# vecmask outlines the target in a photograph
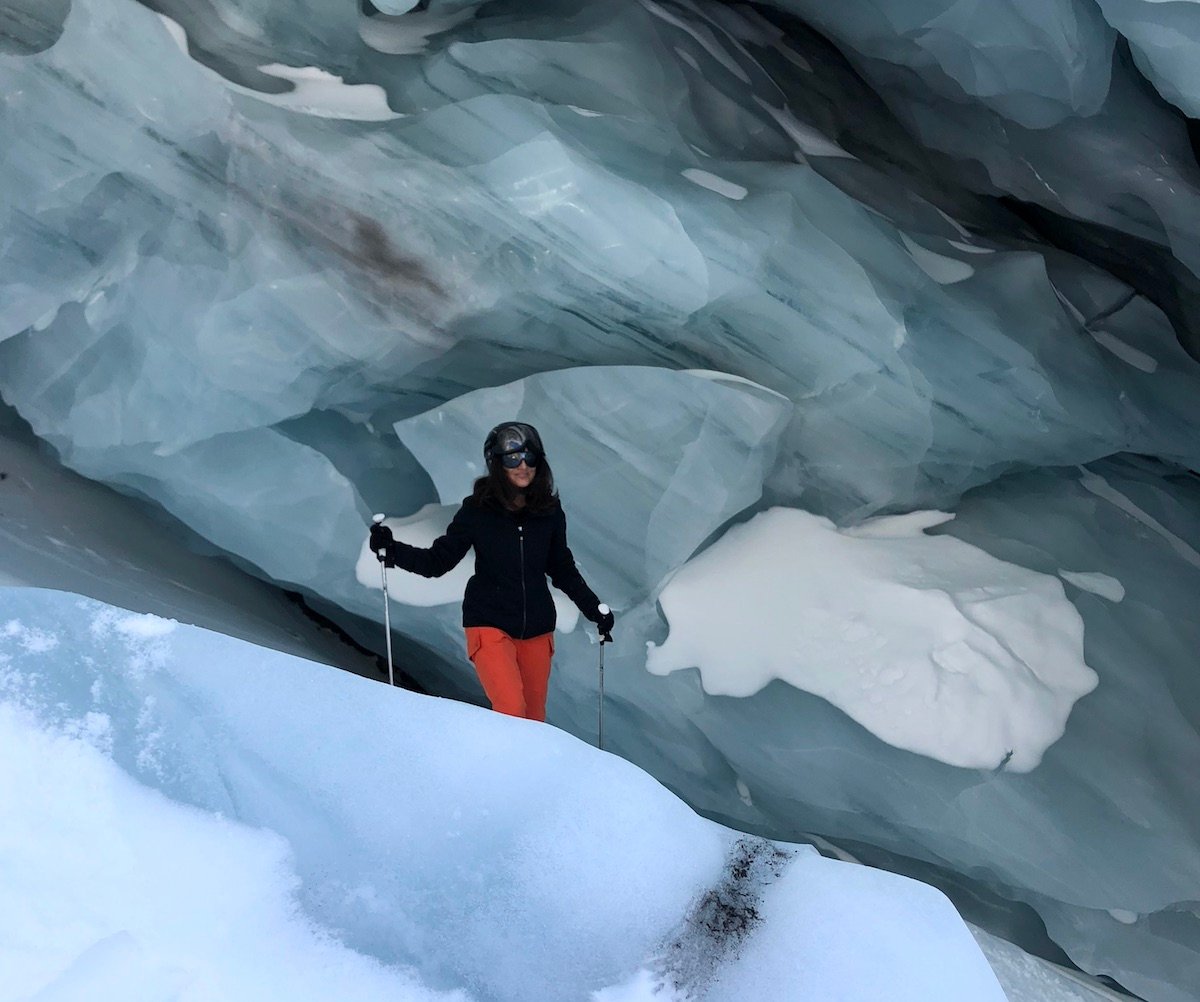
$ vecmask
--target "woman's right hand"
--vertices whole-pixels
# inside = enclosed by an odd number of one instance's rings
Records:
[[[376,523],[371,525],[369,546],[372,552],[382,561],[386,562],[386,555],[394,540],[392,532],[386,525]]]

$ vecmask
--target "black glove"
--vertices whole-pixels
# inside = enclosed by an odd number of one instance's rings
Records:
[[[600,618],[597,622],[598,631],[601,637],[601,643],[613,643],[611,633],[615,623],[615,618],[612,611],[600,613]]]
[[[394,537],[389,527],[380,523],[373,523],[370,528],[370,538],[369,545],[371,550],[386,567],[396,567],[395,563],[390,554],[391,547],[394,542]],[[379,555],[382,550],[384,555]]]

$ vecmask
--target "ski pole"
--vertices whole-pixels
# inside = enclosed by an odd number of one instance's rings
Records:
[[[598,727],[598,749],[603,750],[604,693],[604,653],[605,635],[601,633],[600,638],[599,667]],[[603,615],[610,611],[608,605],[602,604],[597,609]]]
[[[380,564],[383,596],[384,600],[386,651],[387,651],[389,686],[394,686],[394,675],[390,623],[390,610],[386,572],[386,565],[384,561],[385,551],[381,550],[377,554]],[[376,514],[373,518],[374,524],[381,524],[385,518],[384,514]]]

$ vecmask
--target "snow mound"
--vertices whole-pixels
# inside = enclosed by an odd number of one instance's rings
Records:
[[[745,838],[699,817],[646,774],[553,728],[395,689],[190,626],[131,630],[124,612],[70,595],[27,588],[0,591],[0,772],[0,1000],[104,998],[217,1000],[332,999],[469,1002],[693,997],[711,984],[718,1000],[869,998],[884,978],[893,1002],[1001,1001],[1004,995],[965,925],[941,893],[908,879],[822,858],[814,850]],[[22,642],[30,636],[54,637],[54,644]]]
[[[682,568],[666,585],[658,599],[671,628],[663,645],[649,644],[647,667],[657,675],[692,666],[699,668],[706,693],[749,697],[776,679],[825,698],[887,743],[958,766],[1031,771],[1063,732],[1074,702],[1094,689],[1099,679],[1084,661],[1082,621],[1056,578],[1001,561],[954,537],[926,535],[923,530],[953,517],[935,511],[875,519],[855,529],[840,530],[830,520],[798,510],[775,508],[734,529]]]

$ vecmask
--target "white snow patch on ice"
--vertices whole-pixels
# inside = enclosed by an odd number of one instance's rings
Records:
[[[132,614],[117,620],[113,625],[116,630],[126,636],[144,638],[155,638],[164,636],[174,631],[178,625],[175,621],[148,614]]]
[[[411,12],[400,18],[374,17],[364,17],[359,19],[359,36],[368,47],[388,55],[417,55],[428,51],[430,39],[474,17],[476,9],[473,5],[444,12],[439,9]]]
[[[389,109],[385,89],[375,84],[345,84],[342,78],[316,67],[294,67],[278,64],[259,66],[261,72],[293,83],[294,90],[284,94],[272,95],[244,88],[238,88],[261,100],[298,112],[327,118],[362,121],[384,121],[405,117]]]
[[[473,560],[470,554],[453,569],[440,578],[427,578],[396,568],[387,569],[388,590],[390,599],[399,603],[419,607],[429,607],[462,601],[466,585],[473,571]],[[408,517],[387,519],[383,522],[391,531],[395,539],[413,546],[427,548],[444,533],[458,507],[429,504]],[[358,582],[369,588],[381,589],[381,578],[378,560],[365,541],[356,566]]]
[[[959,221],[942,210],[935,207],[935,211],[961,235],[965,239],[971,239],[972,235]]]
[[[662,646],[648,645],[647,669],[656,674],[697,666],[706,693],[742,697],[754,695],[775,678],[825,698],[889,744],[962,767],[1031,771],[1063,733],[1074,702],[1097,686],[1097,675],[1083,661],[1083,622],[1058,579],[1004,562],[952,536],[926,536],[923,530],[951,517],[937,511],[878,519],[852,530],[839,530],[831,521],[802,511],[776,507],[733,529],[674,574],[658,598],[671,630]]]
[[[293,90],[280,94],[271,94],[238,84],[205,66],[205,70],[231,91],[296,112],[325,118],[364,121],[383,121],[406,117],[391,110],[387,103],[386,90],[375,84],[349,85],[342,78],[316,67],[294,67],[278,64],[268,64],[259,67],[260,72],[293,83]],[[172,18],[160,13],[158,17],[180,50],[190,58],[188,37],[184,28]]]
[[[57,636],[37,628],[28,628],[19,621],[14,619],[7,622],[0,630],[0,637],[12,639],[27,653],[44,653],[55,649],[59,642]]]
[[[1154,373],[1158,367],[1158,361],[1148,354],[1130,345],[1108,332],[1100,330],[1088,330],[1092,337],[1096,342],[1126,363],[1146,373]]]
[[[681,173],[687,180],[732,200],[740,200],[745,198],[748,193],[747,188],[706,171],[694,168],[686,168]]]
[[[1109,575],[1099,572],[1072,572],[1060,569],[1057,574],[1065,580],[1081,589],[1100,596],[1114,602],[1121,602],[1125,596],[1125,588],[1119,580]]]
[[[419,0],[373,0],[374,6],[378,8],[382,13],[390,15],[402,15],[407,13],[418,5]]]
[[[777,108],[755,95],[754,100],[772,117],[805,156],[816,156],[858,159],[811,126],[802,122],[787,108]]]
[[[987,255],[997,253],[994,248],[980,246],[962,241],[948,240],[949,245],[957,249],[966,253]]]
[[[687,369],[680,372],[691,376],[736,387],[749,387],[764,394],[784,401],[788,400],[787,396],[740,375],[713,370],[701,369]]]
[[[939,284],[946,285],[958,283],[974,275],[975,270],[971,265],[953,258],[938,254],[923,247],[905,234],[900,234],[902,242],[918,266],[932,279]]]
[[[190,55],[188,48],[188,40],[186,32],[180,24],[171,18],[160,13],[158,17],[163,24],[171,38],[182,52],[186,55]]]

